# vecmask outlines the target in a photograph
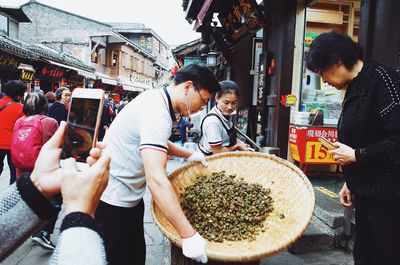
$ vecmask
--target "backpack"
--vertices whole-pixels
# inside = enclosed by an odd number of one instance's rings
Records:
[[[43,132],[41,120],[47,117],[43,115],[39,115],[26,121],[26,117],[18,119],[14,127],[14,129],[11,144],[11,156],[13,165],[17,168],[23,170],[33,170],[35,163],[43,144],[42,141],[42,136]]]

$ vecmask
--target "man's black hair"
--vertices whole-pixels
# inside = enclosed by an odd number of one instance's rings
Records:
[[[47,112],[48,108],[48,102],[46,97],[43,93],[39,92],[32,92],[27,95],[24,101],[23,112],[25,115],[30,116],[38,114],[44,114]]]
[[[221,90],[217,93],[218,97],[220,97],[225,94],[228,93],[232,93],[236,95],[238,97],[240,96],[239,87],[234,81],[228,80],[224,80],[219,83],[221,88]]]
[[[176,74],[173,80],[174,84],[178,85],[187,81],[192,81],[196,89],[205,89],[212,94],[220,91],[220,86],[215,76],[210,69],[205,66],[194,64],[190,64],[182,67],[179,70]]]
[[[5,95],[11,98],[15,101],[18,101],[18,96],[21,97],[23,97],[27,89],[27,86],[25,82],[18,80],[10,80],[5,83],[3,87],[4,87],[3,92],[4,90]]]
[[[349,70],[351,70],[358,60],[363,60],[364,56],[362,47],[358,43],[353,41],[349,36],[338,33],[334,31],[329,32],[320,34],[312,43],[306,59],[307,68],[314,72],[323,72],[335,65],[339,63],[343,63],[345,67]]]

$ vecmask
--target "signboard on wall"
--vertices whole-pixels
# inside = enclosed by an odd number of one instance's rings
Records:
[[[0,53],[0,68],[5,69],[17,69],[18,65],[19,65],[20,61],[18,58],[11,56],[7,54]]]
[[[202,59],[200,58],[202,57],[185,57],[184,60],[184,65],[193,64],[206,65],[206,61]]]
[[[233,0],[231,5],[227,5],[227,8],[219,13],[218,17],[226,34],[228,38],[232,43],[236,43],[245,37],[254,35],[259,29],[265,26],[266,22],[265,18],[261,12],[258,8],[258,3],[254,0]]]

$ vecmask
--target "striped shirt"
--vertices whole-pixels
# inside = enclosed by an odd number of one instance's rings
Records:
[[[145,175],[143,163],[140,151],[144,149],[152,149],[167,153],[168,149],[167,145],[172,129],[172,121],[174,117],[171,116],[170,106],[167,94],[161,88],[144,92],[137,97],[126,106],[118,115],[111,125],[105,136],[104,141],[107,145],[106,149],[111,158],[109,183],[101,198],[102,201],[115,206],[124,207],[132,207],[137,205],[144,196],[146,184]]]

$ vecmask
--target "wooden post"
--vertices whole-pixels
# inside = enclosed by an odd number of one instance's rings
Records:
[[[172,243],[171,244],[171,265],[199,265],[203,264],[190,259],[183,256],[181,248],[177,247]],[[259,265],[260,261],[251,262],[247,263],[233,262],[220,262],[208,261],[208,263],[206,264],[213,265]]]

